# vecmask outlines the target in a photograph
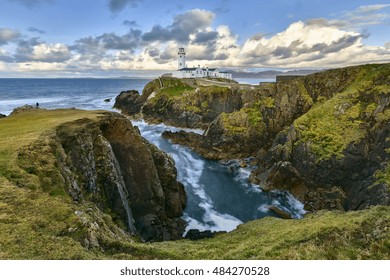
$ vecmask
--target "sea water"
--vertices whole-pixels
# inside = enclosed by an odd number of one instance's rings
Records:
[[[300,218],[304,214],[303,205],[286,192],[262,192],[259,186],[249,183],[249,176],[252,168],[241,168],[236,160],[224,162],[206,160],[188,148],[180,145],[173,144],[161,136],[164,130],[178,131],[179,128],[163,125],[151,125],[142,121],[132,123],[139,127],[142,136],[173,157],[178,173],[178,179],[185,187],[188,199],[184,217],[188,223],[187,230],[194,228],[202,230],[225,231],[230,231],[236,228],[240,223],[264,217],[276,215],[268,208],[273,205],[278,207],[289,213],[295,218]],[[111,110],[116,96],[123,90],[135,89],[141,92],[143,88],[151,79],[135,79],[0,79],[0,113],[8,115],[14,108],[26,104],[35,106],[38,101],[41,108],[53,109],[58,108],[77,108],[90,110],[99,109]],[[190,130],[196,133],[204,133],[200,130]]]

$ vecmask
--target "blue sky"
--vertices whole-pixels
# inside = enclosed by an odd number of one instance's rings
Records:
[[[298,1],[276,0],[271,1],[255,0],[180,1],[140,0],[0,0],[0,77],[47,76],[106,76],[129,75],[151,71],[170,71],[175,70],[177,47],[186,46],[189,66],[198,65],[243,70],[311,68],[330,68],[367,63],[390,62],[390,1],[334,1],[304,0]]]

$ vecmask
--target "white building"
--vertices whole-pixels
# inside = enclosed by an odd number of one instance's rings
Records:
[[[173,73],[172,74],[173,77],[182,78],[197,78],[210,77],[219,78],[232,79],[232,74],[228,72],[223,71],[219,71],[219,69],[217,68],[200,67],[200,65],[197,66],[199,67],[194,67],[190,68],[186,66],[186,54],[185,49],[181,47],[180,49],[179,47],[178,58],[178,70]]]

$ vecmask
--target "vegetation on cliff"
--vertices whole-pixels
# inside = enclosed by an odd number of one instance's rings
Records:
[[[100,176],[105,168],[112,174],[107,161],[109,153],[95,153],[95,160],[90,159],[91,164],[83,169],[78,164],[84,165],[83,158],[91,158],[91,147],[96,151],[103,148],[98,143],[110,143],[114,152],[116,145],[122,145],[120,149],[126,149],[126,143],[133,145],[139,153],[143,148],[137,144],[138,136],[123,122],[121,117],[107,113],[75,110],[35,110],[0,119],[1,162],[0,189],[0,259],[261,259],[388,259],[390,250],[390,211],[388,207],[376,207],[362,211],[345,213],[337,212],[319,212],[310,215],[301,220],[286,220],[267,218],[242,225],[236,230],[230,233],[219,234],[213,238],[196,241],[182,240],[172,242],[142,243],[138,237],[129,234],[119,211],[121,201],[110,198],[110,181],[99,181],[104,178],[109,179],[109,175]],[[156,167],[156,174],[163,189],[175,179],[174,170],[167,171],[166,166],[170,167],[169,158],[146,142],[145,151],[150,151],[151,161]],[[63,173],[65,165],[77,180],[72,181],[80,186],[80,194],[70,190]],[[119,134],[121,124],[129,133],[123,143]],[[86,178],[96,176],[96,189]],[[169,213],[174,216],[177,210],[173,204]],[[95,176],[91,170],[93,165],[96,170]],[[94,141],[87,140],[95,134]],[[169,193],[170,198],[178,192]],[[102,136],[109,142],[102,142]]]
[[[242,106],[233,112],[223,112],[211,123],[203,136],[186,133],[167,133],[163,135],[177,143],[188,145],[207,158],[226,159],[255,156],[259,164],[259,168],[251,177],[254,182],[261,183],[263,190],[281,189],[290,191],[305,204],[308,210],[327,208],[343,210],[360,209],[379,204],[390,205],[389,179],[390,141],[389,131],[390,87],[390,64],[373,64],[330,70],[291,80],[251,87],[238,88]]]
[[[135,95],[129,92],[124,92],[122,96],[118,96],[115,106],[123,112],[133,117],[137,117],[142,113],[143,118],[147,121],[153,123],[158,123],[162,122],[176,126],[196,128],[206,128],[210,122],[214,120],[221,112],[232,112],[241,107],[241,99],[234,83],[230,83],[205,79],[181,79],[169,77],[163,77],[154,80],[146,85],[141,95]],[[126,101],[131,100],[132,105]]]

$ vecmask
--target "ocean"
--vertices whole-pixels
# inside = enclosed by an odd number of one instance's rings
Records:
[[[69,108],[73,107],[90,110],[99,109],[111,110],[116,97],[121,91],[133,89],[137,90],[141,92],[143,88],[151,79],[141,79],[137,78],[129,79],[52,79],[3,79],[0,79],[0,113],[7,115],[11,113],[14,108],[28,104],[34,106],[38,102],[41,108],[53,109],[56,108]],[[110,102],[105,102],[105,99],[111,99]]]

